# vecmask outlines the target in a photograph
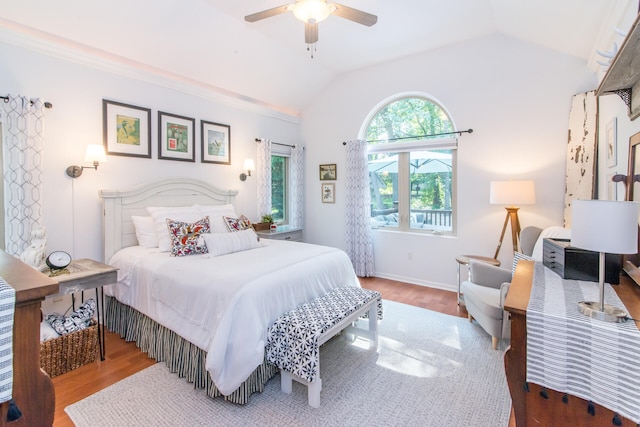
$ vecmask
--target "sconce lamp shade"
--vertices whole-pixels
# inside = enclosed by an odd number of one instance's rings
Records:
[[[575,200],[572,204],[572,220],[571,245],[575,247],[598,252],[617,254],[631,254],[638,252],[638,236],[637,232],[640,203],[634,202],[596,200]]]
[[[244,161],[243,170],[248,171],[248,172],[255,171],[255,164],[253,159],[245,159]]]
[[[93,144],[88,144],[86,150],[85,161],[92,162],[106,162],[107,160],[105,152],[103,145]]]
[[[535,195],[535,182],[532,180],[522,180],[518,181],[491,181],[490,186],[490,204],[500,204],[513,206],[518,205],[535,204],[536,200]]]

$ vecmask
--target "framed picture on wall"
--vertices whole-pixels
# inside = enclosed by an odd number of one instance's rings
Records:
[[[337,178],[336,164],[322,164],[320,165],[319,166],[319,170],[320,180],[336,180]]]
[[[617,120],[615,116],[606,126],[605,132],[606,146],[606,151],[607,167],[613,167],[617,165]]]
[[[201,120],[201,152],[202,154],[201,163],[213,163],[229,165],[231,163],[230,156],[230,126]]]
[[[323,183],[322,185],[321,183],[322,201],[324,203],[335,203],[335,184],[331,183]]]
[[[103,99],[102,103],[103,107],[103,142],[106,154],[115,155],[151,158],[151,110],[147,108],[130,105],[114,101]]]
[[[195,119],[163,112],[158,112],[158,136],[159,140],[158,151],[158,158],[163,159],[195,162]]]

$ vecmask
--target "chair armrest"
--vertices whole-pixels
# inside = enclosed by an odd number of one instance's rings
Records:
[[[500,291],[500,305],[503,309],[505,303],[506,297],[510,287],[510,282],[506,282],[501,284]]]
[[[502,283],[511,281],[512,277],[511,271],[500,267],[495,266],[479,261],[471,260],[469,263],[471,282],[475,283],[475,284],[499,289]]]

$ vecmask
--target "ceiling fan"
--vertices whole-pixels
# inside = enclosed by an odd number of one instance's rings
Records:
[[[318,23],[324,20],[331,14],[344,18],[363,25],[370,26],[374,25],[377,21],[377,16],[363,11],[335,3],[327,3],[327,0],[298,0],[293,4],[283,5],[245,16],[245,21],[250,22],[254,22],[291,11],[295,17],[305,23],[305,42],[309,45],[315,44],[318,40]]]

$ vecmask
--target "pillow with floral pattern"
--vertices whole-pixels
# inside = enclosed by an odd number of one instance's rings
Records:
[[[201,234],[210,232],[209,216],[205,217],[193,223],[177,221],[167,218],[166,222],[169,229],[170,236],[172,245],[170,255],[173,256],[183,256],[208,253],[206,245],[200,238]]]
[[[223,218],[227,227],[230,232],[235,232],[240,231],[251,228],[251,222],[246,216],[242,215],[238,218],[235,218],[227,216],[223,216]]]

